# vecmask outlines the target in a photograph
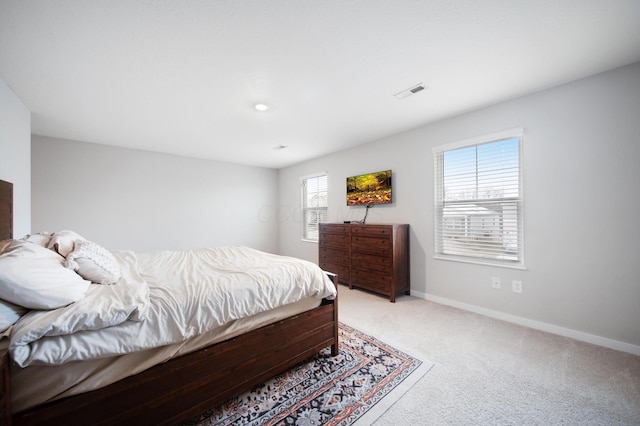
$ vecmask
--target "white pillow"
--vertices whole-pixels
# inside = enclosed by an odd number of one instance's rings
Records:
[[[0,300],[0,333],[2,333],[8,329],[12,325],[22,316],[28,311],[24,308],[2,300]]]
[[[54,233],[46,247],[55,251],[62,256],[66,258],[68,254],[74,250],[74,243],[79,240],[86,240],[81,236],[74,231],[66,230],[62,230]]]
[[[34,234],[29,234],[25,236],[20,240],[24,241],[28,241],[39,245],[43,247],[47,247],[52,237],[51,233],[45,232],[42,232]]]
[[[86,279],[98,284],[113,284],[119,280],[121,276],[121,269],[115,257],[105,248],[93,242],[86,240],[77,240],[73,251],[67,255],[64,265],[68,268],[74,270],[81,276]]]
[[[62,265],[63,259],[60,255],[53,251],[30,242],[13,240],[4,249],[0,256],[0,299],[30,309],[53,309],[68,305],[84,297],[91,283],[80,276]]]

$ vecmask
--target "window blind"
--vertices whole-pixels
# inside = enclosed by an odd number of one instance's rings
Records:
[[[317,175],[319,176],[308,177],[302,179],[303,192],[302,196],[303,212],[303,240],[318,241],[319,237],[319,223],[325,223],[328,219],[328,190],[327,175]]]
[[[517,129],[508,132],[455,144],[434,148],[435,192],[435,257],[457,260],[463,260],[523,267],[522,197],[520,149],[523,130]]]

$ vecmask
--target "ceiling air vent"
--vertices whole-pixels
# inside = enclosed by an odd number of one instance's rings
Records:
[[[416,85],[397,93],[394,96],[399,99],[403,99],[409,96],[421,91],[425,89],[424,83],[420,83]]]

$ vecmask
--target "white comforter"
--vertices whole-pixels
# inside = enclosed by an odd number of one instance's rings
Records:
[[[49,311],[31,311],[15,324],[11,337],[10,350],[14,361],[21,367],[32,365],[56,365],[68,362],[114,356],[180,342],[213,329],[234,320],[269,310],[310,297],[321,298],[335,298],[336,290],[330,279],[313,263],[290,257],[273,255],[246,247],[221,247],[186,251],[165,251],[149,253],[119,252],[114,253],[122,269],[122,278],[113,286],[92,285],[85,298],[66,307]]]

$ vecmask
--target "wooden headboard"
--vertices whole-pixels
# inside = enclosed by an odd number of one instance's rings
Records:
[[[9,239],[13,237],[13,184],[11,183],[0,180],[0,240]]]

